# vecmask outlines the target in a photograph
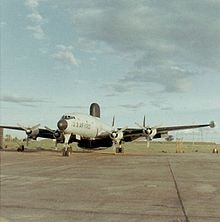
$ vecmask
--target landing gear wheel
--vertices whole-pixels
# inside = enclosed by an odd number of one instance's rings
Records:
[[[65,149],[64,147],[62,154],[64,156],[65,156],[69,157],[72,151],[72,149],[70,148]]]
[[[69,157],[70,155],[70,150],[67,150],[66,152],[66,156]]]
[[[24,152],[24,145],[20,146],[17,150],[19,152]]]
[[[124,153],[124,148],[122,147],[116,147],[116,153]]]

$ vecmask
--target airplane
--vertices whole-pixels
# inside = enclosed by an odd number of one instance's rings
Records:
[[[35,140],[39,137],[45,138],[54,139],[59,143],[64,143],[64,148],[62,154],[64,156],[70,156],[71,150],[69,144],[75,142],[79,145],[77,146],[84,149],[103,149],[113,147],[115,153],[122,153],[124,149],[121,144],[125,142],[130,142],[137,139],[141,137],[145,137],[147,141],[147,148],[151,140],[159,138],[166,138],[169,136],[167,132],[172,131],[189,129],[205,127],[215,128],[215,122],[213,121],[207,124],[190,125],[172,126],[167,127],[153,126],[155,127],[146,126],[146,121],[144,116],[143,125],[136,123],[139,128],[131,128],[127,127],[119,128],[115,127],[115,119],[114,117],[111,126],[103,123],[100,118],[100,106],[96,103],[92,103],[90,106],[90,114],[74,113],[65,113],[57,123],[57,129],[55,130],[48,128],[50,127],[45,126],[45,128],[39,128],[39,124],[35,126],[31,127],[24,127],[20,125],[16,127],[12,126],[0,126],[0,128],[12,129],[17,130],[21,130],[26,131],[27,139],[35,139]]]

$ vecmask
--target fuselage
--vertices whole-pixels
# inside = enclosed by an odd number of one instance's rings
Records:
[[[102,122],[101,122],[99,118],[84,114],[78,113],[67,113],[62,116],[60,121],[58,122],[58,128],[62,128],[59,123],[60,122],[65,121],[66,121],[65,126],[62,131],[66,134],[70,134],[75,135],[79,138],[79,141],[81,138],[93,140],[100,136],[105,134],[108,135],[110,131],[111,133],[112,128]]]

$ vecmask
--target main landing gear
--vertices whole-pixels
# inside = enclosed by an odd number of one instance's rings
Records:
[[[116,147],[115,149],[115,153],[124,153],[124,148],[122,147]]]
[[[72,148],[70,147],[67,148],[66,146],[63,150],[62,155],[63,156],[69,157],[72,152]]]
[[[115,154],[124,153],[124,147],[122,147],[121,143],[122,145],[121,141],[117,143],[116,142],[113,146],[113,149]]]
[[[24,145],[22,145],[16,150],[19,152],[24,152]]]

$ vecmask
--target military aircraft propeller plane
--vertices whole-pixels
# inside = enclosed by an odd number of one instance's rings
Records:
[[[63,156],[70,156],[71,150],[69,144],[73,142],[76,142],[80,148],[89,149],[105,148],[112,147],[116,153],[123,152],[122,142],[130,142],[140,137],[145,137],[147,140],[147,145],[149,148],[149,143],[152,139],[161,138],[166,138],[169,131],[181,130],[205,127],[215,127],[215,122],[213,121],[207,124],[175,126],[163,127],[158,126],[152,127],[146,125],[144,116],[143,125],[136,123],[139,128],[128,128],[130,127],[116,128],[114,125],[115,119],[113,118],[112,126],[107,125],[103,123],[100,119],[100,108],[97,103],[93,103],[90,107],[90,115],[78,113],[70,113],[64,114],[61,118],[57,123],[58,129],[54,130],[47,127],[43,128],[39,128],[39,124],[35,126],[31,127],[24,127],[20,125],[16,127],[12,126],[0,126],[0,128],[12,129],[25,131],[28,139],[35,139],[38,137],[54,139],[59,143],[64,143]]]

